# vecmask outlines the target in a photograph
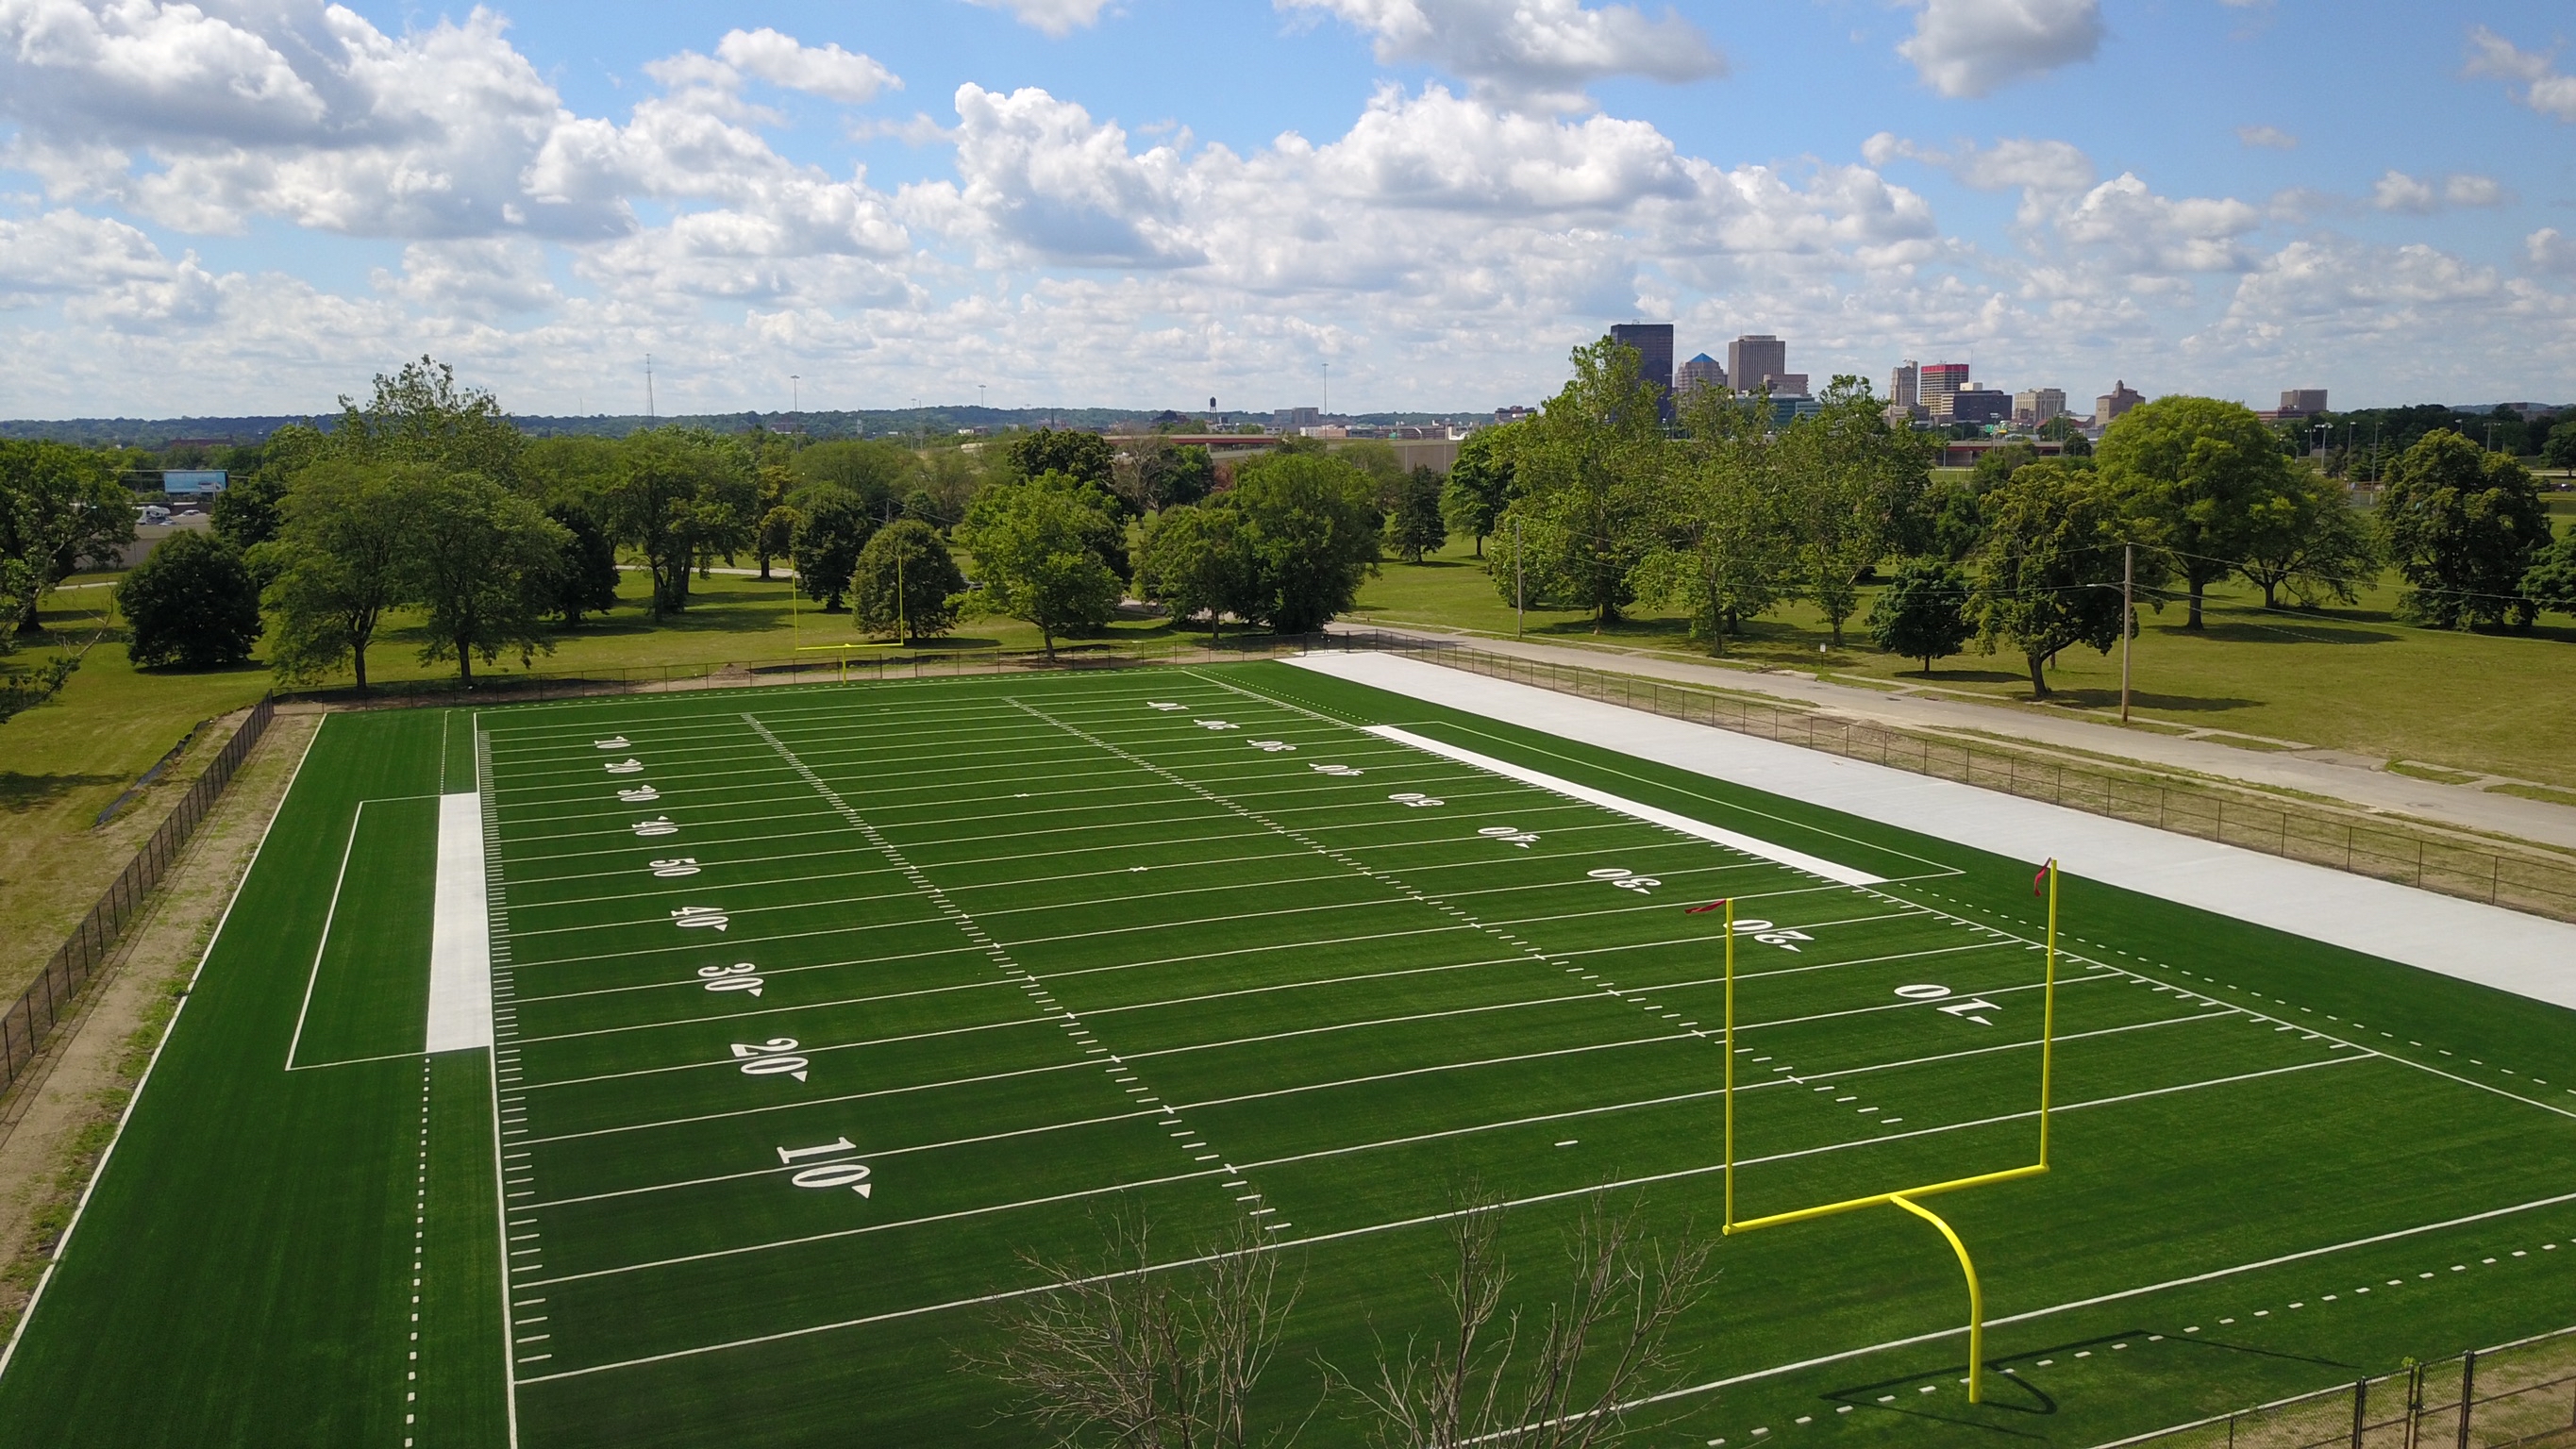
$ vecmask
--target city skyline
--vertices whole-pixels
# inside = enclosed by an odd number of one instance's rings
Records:
[[[1904,0],[1887,6],[1665,7],[1584,0],[967,0],[850,6],[778,0],[725,15],[567,3],[436,12],[374,0],[56,0],[0,17],[0,412],[16,417],[283,412],[428,352],[531,414],[641,411],[649,352],[662,411],[903,406],[913,398],[984,396],[997,405],[1325,403],[1361,410],[1474,410],[1554,392],[1570,352],[1621,320],[1672,324],[1682,337],[1794,336],[1811,383],[1937,352],[2087,396],[2108,380],[2264,402],[2284,387],[2326,387],[2348,403],[2576,396],[2576,102],[2560,5],[2487,0],[2474,10],[2294,0]]]

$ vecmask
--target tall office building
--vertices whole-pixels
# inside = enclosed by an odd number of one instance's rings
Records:
[[[2295,389],[2283,391],[2280,396],[2279,415],[2285,417],[2310,416],[2328,412],[2328,389]]]
[[[1926,416],[1938,422],[1952,422],[1953,404],[1957,395],[1968,388],[1970,380],[1970,363],[1935,363],[1919,368],[1919,401]]]
[[[1660,413],[1667,421],[1673,417],[1673,398],[1674,326],[1667,324],[1618,324],[1609,329],[1613,342],[1635,349],[1639,355],[1639,377],[1657,387]]]
[[[1899,364],[1891,378],[1890,391],[1890,404],[1910,415],[1917,413],[1920,407],[1918,385],[1919,364],[1914,359],[1908,359]]]
[[[2124,380],[2117,380],[2113,392],[2098,397],[2093,423],[2096,429],[2106,427],[2120,416],[2145,401],[2142,395],[2127,387]]]
[[[2013,400],[2012,421],[2021,426],[2038,427],[2065,413],[2066,396],[2061,388],[2037,388],[2016,393]]]
[[[1777,391],[1777,380],[1786,373],[1786,343],[1771,334],[1741,336],[1729,344],[1725,372],[1738,392],[1757,392],[1769,384]]]
[[[1962,388],[1948,399],[1949,411],[1945,420],[1953,422],[1983,424],[2006,422],[2011,416],[2014,400],[2012,395],[1997,389]]]
[[[1724,391],[1727,387],[1727,373],[1723,366],[1704,352],[1681,364],[1676,379],[1676,390],[1679,397],[1685,398],[1696,389],[1706,387]]]

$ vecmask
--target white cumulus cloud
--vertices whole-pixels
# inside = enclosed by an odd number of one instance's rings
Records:
[[[900,89],[901,81],[891,70],[867,55],[846,51],[836,43],[811,48],[773,29],[765,27],[756,31],[732,30],[721,39],[716,49],[717,58],[743,72],[783,87],[852,105],[868,103],[884,89]]]
[[[1075,29],[1089,27],[1095,23],[1109,0],[967,0],[972,4],[985,8],[1009,11],[1022,23],[1049,35],[1061,37]]]
[[[1632,75],[1678,84],[1725,75],[1727,61],[1698,28],[1669,9],[1656,18],[1629,4],[1590,8],[1575,0],[1274,0],[1282,9],[1328,11],[1374,37],[1374,52],[1382,63],[1421,63],[1467,81],[1479,96],[1540,109],[1565,111],[1590,109],[1584,87],[1611,76]]]
[[[2419,178],[2391,169],[2372,186],[2370,204],[2380,211],[2427,216],[2448,207],[2489,207],[2502,205],[2511,198],[2500,182],[2493,178],[2473,173],[2454,173],[2443,177]]]
[[[2236,134],[2241,144],[2250,148],[2288,150],[2295,149],[2300,142],[2296,136],[2272,125],[2249,125],[2237,128]]]
[[[2517,99],[2534,110],[2563,121],[2576,122],[2576,76],[2556,72],[2551,55],[2523,50],[2483,25],[2470,32],[2471,55],[2467,67],[2468,74],[2495,77],[2523,87]]]
[[[1981,97],[2011,83],[2094,57],[2105,34],[2098,0],[1922,0],[1915,31],[1897,50],[1938,93],[1951,97]]]

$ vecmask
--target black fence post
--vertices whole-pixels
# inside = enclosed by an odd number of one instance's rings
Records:
[[[2471,1437],[2472,1407],[2476,1381],[2477,1351],[2472,1349],[2463,1354],[2463,1362],[2457,1430],[2457,1449],[2469,1449]]]

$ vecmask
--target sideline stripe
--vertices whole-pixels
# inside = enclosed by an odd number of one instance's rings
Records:
[[[1529,785],[1601,807],[1788,866],[1847,886],[1864,887],[1886,884],[1885,878],[1704,822],[1389,725],[1366,726],[1368,732]]]
[[[491,1048],[494,1044],[490,926],[486,895],[485,853],[480,793],[466,792],[440,796],[437,868],[426,1035],[427,1052]]]

